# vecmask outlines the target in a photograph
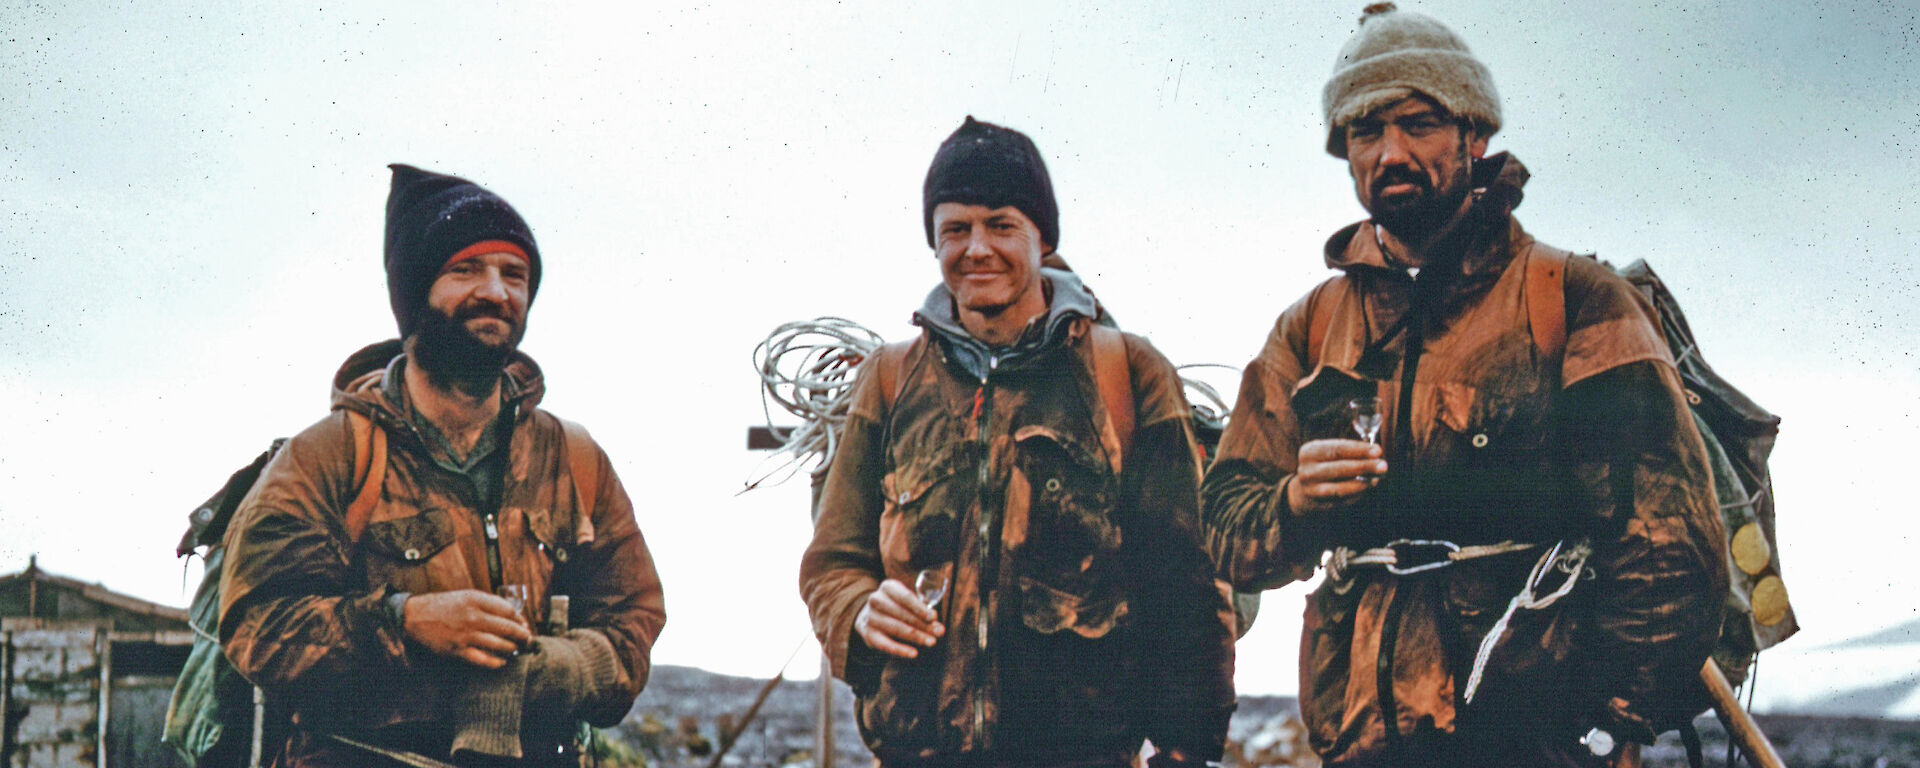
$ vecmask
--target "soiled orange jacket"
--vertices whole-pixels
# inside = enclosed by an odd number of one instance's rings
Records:
[[[887,766],[1127,765],[1146,739],[1200,761],[1220,758],[1232,704],[1232,611],[1213,577],[1198,516],[1198,474],[1187,405],[1174,369],[1144,338],[1124,336],[1136,422],[1117,477],[1112,463],[1121,441],[1103,426],[1106,405],[1097,392],[1088,331],[1097,306],[1072,274],[1048,269],[1050,311],[1009,349],[988,349],[954,322],[950,295],[940,286],[915,318],[926,332],[906,355],[892,403],[871,365],[861,369],[844,431],[820,495],[814,537],[801,562],[800,587],[822,646],[859,699],[854,709],[869,747]],[[860,608],[885,578],[913,584],[916,572],[929,566],[953,573],[951,592],[937,607],[947,634],[913,659],[894,658],[868,647],[852,626]]]
[[[291,707],[300,726],[285,762],[292,765],[364,764],[370,760],[313,734],[340,733],[445,759],[454,699],[478,676],[492,673],[432,653],[408,641],[384,604],[396,592],[419,594],[462,589],[494,590],[477,490],[469,478],[439,465],[391,392],[402,386],[399,341],[372,345],[350,358],[336,377],[332,413],[285,443],[241,506],[227,535],[220,628],[226,656],[276,704]],[[577,672],[590,683],[574,692],[576,710],[558,715],[611,725],[623,718],[648,679],[650,650],[666,619],[660,583],[626,493],[603,452],[597,450],[598,486],[575,489],[559,420],[537,407],[545,387],[534,361],[518,354],[507,369],[503,411],[512,420],[511,437],[500,447],[507,455],[497,520],[500,583],[529,585],[539,616],[551,594],[569,595],[571,634],[557,640],[577,642],[590,664]],[[387,433],[387,463],[380,501],[357,544],[348,540],[343,514],[356,493],[348,409],[364,414]],[[581,493],[593,495],[591,518],[581,515]]]
[[[1326,551],[1342,546],[1363,550],[1400,539],[1443,540],[1470,546],[1513,540],[1542,546],[1400,577],[1377,567],[1349,567],[1345,580],[1328,579],[1307,601],[1301,651],[1301,706],[1314,746],[1332,765],[1407,764],[1417,756],[1444,764],[1579,765],[1579,737],[1595,725],[1641,741],[1699,711],[1697,671],[1717,637],[1727,586],[1725,541],[1703,446],[1649,303],[1603,265],[1584,256],[1569,259],[1564,288],[1565,345],[1558,357],[1530,329],[1526,273],[1535,241],[1509,215],[1527,175],[1516,159],[1500,154],[1476,167],[1477,199],[1452,247],[1455,260],[1430,263],[1417,277],[1386,265],[1369,221],[1342,229],[1326,245],[1327,264],[1342,271],[1283,312],[1260,353],[1245,371],[1239,398],[1202,492],[1211,548],[1223,577],[1242,590],[1273,588],[1314,575]],[[1389,474],[1352,507],[1324,515],[1295,516],[1284,500],[1301,445],[1316,438],[1354,437],[1346,405],[1363,394],[1381,398]],[[1463,695],[1476,652],[1547,546],[1584,539],[1593,546],[1584,577],[1570,595],[1548,609],[1518,611],[1491,655],[1472,704]],[[1315,313],[1327,318],[1322,349],[1308,349]],[[1408,389],[1409,339],[1415,336],[1419,352]]]

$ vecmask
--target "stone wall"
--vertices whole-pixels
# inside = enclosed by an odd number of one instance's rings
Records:
[[[5,765],[9,768],[77,768],[97,766],[101,724],[100,696],[103,675],[110,670],[108,631],[92,623],[10,621],[0,637],[4,642],[4,676],[6,725],[4,739]]]

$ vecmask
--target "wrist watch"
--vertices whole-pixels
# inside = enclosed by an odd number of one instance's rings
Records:
[[[1579,739],[1580,743],[1586,746],[1591,754],[1598,757],[1604,757],[1612,754],[1616,746],[1616,742],[1612,734],[1596,726]]]

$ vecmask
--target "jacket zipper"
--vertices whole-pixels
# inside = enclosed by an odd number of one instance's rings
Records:
[[[506,475],[511,467],[511,455],[512,426],[517,420],[518,404],[505,408],[505,420],[497,427],[496,448],[497,456],[487,460],[499,462],[493,482],[491,499],[486,502],[486,509],[482,515],[482,519],[489,575],[491,580],[490,589],[498,589],[502,584],[502,567],[499,542],[498,513],[504,502]]]
[[[501,582],[501,563],[499,553],[499,533],[497,523],[497,515],[490,510],[482,518],[487,550],[487,558],[489,573],[493,587],[497,589]]]
[[[988,748],[984,734],[985,670],[984,658],[989,646],[989,593],[991,586],[990,554],[994,543],[991,537],[994,518],[991,489],[991,470],[992,458],[989,428],[991,423],[992,397],[989,378],[998,365],[998,355],[989,355],[987,372],[982,374],[975,398],[976,439],[982,450],[977,479],[980,508],[978,574],[980,599],[977,609],[977,647],[982,661],[976,663],[973,709],[973,729],[976,749]]]
[[[510,456],[512,425],[517,419],[518,405],[514,404],[507,409],[505,425],[497,428],[496,450],[500,452],[500,469],[493,483],[493,499],[487,505],[488,509],[481,513],[489,576],[492,582],[488,585],[489,592],[501,586],[502,570],[499,549],[499,533],[497,521],[497,512],[503,500],[506,473],[511,465]],[[427,444],[427,440],[417,427],[407,419],[406,425],[413,438],[423,446]]]

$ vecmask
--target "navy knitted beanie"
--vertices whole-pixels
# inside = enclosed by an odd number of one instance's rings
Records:
[[[449,259],[470,245],[493,239],[518,245],[529,260],[529,304],[537,291],[541,274],[541,260],[532,234],[526,223],[505,200],[467,179],[426,171],[404,164],[391,164],[393,174],[387,203],[384,258],[390,302],[402,339],[412,335],[420,312],[426,307],[428,292]]]
[[[941,144],[929,168],[923,187],[923,219],[929,246],[934,246],[932,211],[939,203],[952,202],[996,208],[1009,206],[1017,208],[1038,226],[1043,243],[1057,249],[1059,237],[1057,204],[1046,166],[1033,141],[1017,130],[977,120],[970,116]]]

